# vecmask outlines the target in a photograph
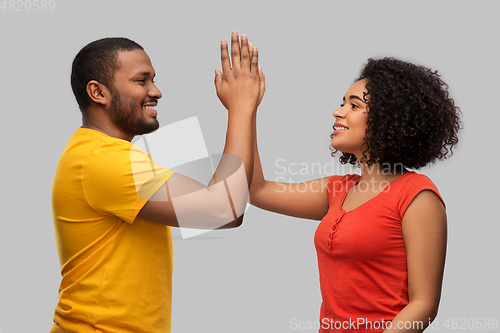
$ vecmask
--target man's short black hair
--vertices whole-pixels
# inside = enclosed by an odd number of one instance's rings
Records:
[[[71,80],[72,89],[80,109],[84,113],[86,109],[90,104],[91,100],[87,93],[86,88],[89,81],[95,80],[105,85],[110,89],[113,87],[114,75],[119,66],[117,59],[119,51],[130,51],[138,49],[143,50],[141,46],[135,42],[129,39],[121,37],[114,37],[112,38],[104,38],[90,43],[80,50],[75,57],[72,65]]]

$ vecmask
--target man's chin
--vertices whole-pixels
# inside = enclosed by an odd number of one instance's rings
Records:
[[[154,132],[154,131],[158,130],[158,129],[160,126],[159,122],[155,116],[153,120],[154,120],[154,121],[152,129],[150,132]]]
[[[159,128],[160,125],[158,120],[156,118],[146,126],[146,124],[137,129],[135,135],[142,135],[154,132],[155,131]]]

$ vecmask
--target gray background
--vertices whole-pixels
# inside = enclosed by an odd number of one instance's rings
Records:
[[[3,179],[1,249],[1,332],[47,332],[51,326],[60,277],[51,213],[50,191],[57,160],[68,138],[80,125],[80,115],[69,84],[70,64],[79,49],[92,40],[108,36],[126,36],[140,43],[151,57],[157,73],[157,83],[164,96],[157,107],[162,125],[197,115],[210,153],[221,153],[224,143],[227,113],[215,96],[213,84],[214,69],[219,68],[219,42],[235,29],[248,35],[261,52],[260,60],[267,78],[267,93],[259,110],[258,129],[263,166],[268,179],[279,178],[283,166],[291,168],[284,178],[298,181],[351,171],[332,161],[328,147],[334,111],[367,58],[390,55],[438,69],[463,113],[465,129],[461,133],[459,147],[452,158],[420,171],[430,177],[438,187],[447,205],[449,224],[449,246],[437,331],[454,331],[443,326],[453,319],[499,318],[498,222],[497,205],[499,180],[495,173],[499,114],[498,99],[499,78],[498,17],[500,6],[498,1],[310,1],[290,2],[88,1],[77,2],[57,0],[54,12],[13,12],[0,10],[1,58],[2,164]],[[175,233],[172,332],[285,332],[291,330],[291,320],[317,321],[321,302],[313,235],[318,222],[281,216],[250,207],[243,226],[235,230],[212,232],[184,241]],[[326,171],[310,170],[301,175],[295,163],[312,168],[313,163],[329,166]]]

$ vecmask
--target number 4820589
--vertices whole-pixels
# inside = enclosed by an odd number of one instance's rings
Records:
[[[483,329],[487,330],[491,329],[496,330],[499,326],[499,320],[496,318],[447,318],[443,325],[446,329],[459,330],[465,329],[470,330],[479,330]]]
[[[56,6],[55,0],[4,0],[0,6],[0,10],[14,12],[28,12],[32,11],[34,12],[43,11],[41,12],[50,11],[54,11]]]

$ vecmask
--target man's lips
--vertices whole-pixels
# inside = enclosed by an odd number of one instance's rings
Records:
[[[154,108],[156,107],[156,103],[155,105],[151,104],[149,105],[143,105],[143,109],[145,109],[151,116],[155,117],[157,116],[157,112]]]

